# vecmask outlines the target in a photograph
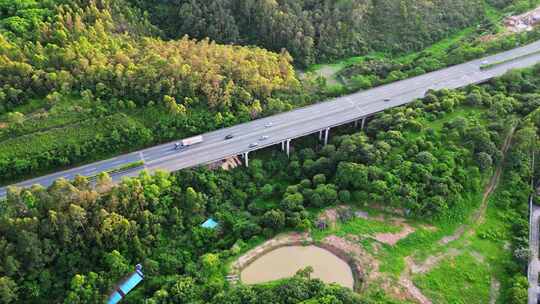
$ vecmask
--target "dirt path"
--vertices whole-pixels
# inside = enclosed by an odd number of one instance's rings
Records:
[[[471,218],[471,224],[465,224],[459,227],[452,235],[443,238],[437,243],[443,246],[462,237],[466,233],[467,236],[473,235],[477,227],[485,221],[485,217],[488,205],[488,200],[490,196],[496,188],[499,182],[503,170],[503,166],[506,155],[514,134],[516,126],[513,126],[505,139],[502,148],[502,158],[484,191],[481,204],[477,211],[475,211]],[[411,298],[422,304],[432,304],[432,302],[416,287],[412,281],[412,275],[419,273],[426,273],[438,264],[439,262],[448,257],[452,257],[461,254],[461,250],[452,248],[444,253],[430,256],[421,264],[417,264],[413,259],[414,253],[405,258],[405,268],[400,277],[399,282],[404,287]],[[492,281],[490,295],[490,303],[495,303],[498,296],[500,283],[493,278]]]
[[[496,302],[499,296],[500,290],[500,282],[494,278],[492,278],[490,290],[490,299],[489,304],[496,304]]]
[[[502,171],[505,158],[516,128],[516,126],[513,126],[510,131],[506,138],[501,150],[502,154],[502,158],[501,160],[484,191],[482,201],[479,209],[475,211],[471,219],[471,223],[473,223],[473,228],[468,230],[467,235],[472,235],[476,230],[475,228],[480,225],[485,221],[485,215],[487,210],[488,204],[488,200],[490,196],[496,188],[498,184]],[[465,232],[469,227],[466,225],[462,225],[451,235],[443,238],[439,241],[439,245],[445,245],[460,238]]]
[[[447,258],[455,257],[461,254],[460,250],[452,248],[447,251],[443,253],[436,255],[429,256],[422,264],[417,264],[413,261],[411,257],[406,257],[406,263],[410,265],[410,272],[413,274],[420,274],[429,272],[432,268],[439,264],[443,260]]]

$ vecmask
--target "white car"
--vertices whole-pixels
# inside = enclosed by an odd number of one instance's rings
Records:
[[[262,141],[266,140],[270,137],[268,136],[263,136],[259,139]]]
[[[269,124],[268,122],[265,126],[265,128],[269,128],[273,126],[273,124],[271,121]]]

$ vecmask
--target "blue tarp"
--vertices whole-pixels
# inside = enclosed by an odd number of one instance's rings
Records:
[[[206,228],[214,229],[215,228],[218,226],[218,223],[211,218],[210,218],[202,224],[201,227]]]
[[[107,304],[116,304],[121,301],[123,297],[124,297],[133,289],[143,280],[144,276],[142,272],[142,268],[140,264],[138,264],[135,271],[119,283],[113,292],[109,297]]]

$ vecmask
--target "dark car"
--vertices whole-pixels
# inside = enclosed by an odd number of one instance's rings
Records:
[[[225,140],[228,140],[233,138],[235,136],[233,134],[229,134],[225,136]]]
[[[390,102],[391,100],[389,98],[385,98],[384,101],[385,102]]]

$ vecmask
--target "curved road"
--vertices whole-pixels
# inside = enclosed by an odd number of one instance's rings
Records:
[[[174,171],[216,161],[235,155],[277,144],[285,140],[297,138],[332,127],[355,121],[393,107],[402,105],[423,97],[429,89],[437,90],[444,88],[452,89],[483,82],[502,75],[511,69],[528,67],[540,62],[540,40],[525,46],[491,56],[371,89],[287,112],[203,134],[204,142],[187,148],[180,152],[173,149],[173,143],[168,143],[87,165],[29,180],[16,184],[20,187],[28,187],[34,184],[49,186],[58,178],[73,179],[77,174],[89,176],[136,161],[143,160],[145,167],[135,168],[112,176],[115,182],[126,176],[136,176],[141,169]],[[485,62],[491,63],[505,62],[481,71],[480,66]],[[5,197],[7,188],[0,189],[0,198]],[[235,134],[234,138],[225,141],[224,137],[229,134]],[[259,146],[250,150],[249,145],[258,141]],[[268,140],[260,141],[261,136],[268,136]],[[269,123],[273,123],[272,127],[264,127]]]

